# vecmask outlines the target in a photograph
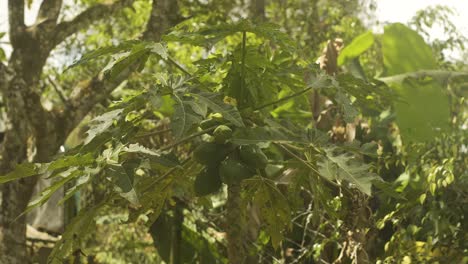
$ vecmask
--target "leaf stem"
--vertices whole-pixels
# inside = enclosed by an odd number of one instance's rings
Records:
[[[168,61],[174,65],[183,72],[187,75],[191,77],[192,77],[192,74],[186,69],[176,61],[172,58],[169,55],[167,58],[167,62]]]
[[[258,107],[254,108],[254,110],[259,110],[270,106],[275,104],[283,102],[295,97],[303,94],[312,89],[312,87],[309,87],[300,91],[285,97],[279,99],[275,101],[262,105]]]
[[[242,49],[241,68],[241,76],[240,91],[239,106],[243,105],[242,104],[242,100],[244,100],[244,92],[245,86],[244,88],[245,78],[245,65],[246,47],[246,31],[243,31],[242,34]]]
[[[174,143],[160,148],[161,151],[167,150],[172,148],[185,142],[188,141],[193,138],[200,136],[213,130],[217,127],[215,126],[213,126],[209,128],[195,133],[180,140]]]

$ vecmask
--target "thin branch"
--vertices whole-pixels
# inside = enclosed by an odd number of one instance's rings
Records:
[[[142,193],[144,193],[148,191],[152,188],[163,179],[164,179],[173,173],[178,169],[183,169],[183,165],[184,166],[192,159],[188,158],[187,158],[180,163],[180,166],[177,166],[173,167],[170,169],[165,173],[159,177],[154,181],[145,187],[141,192]]]
[[[12,46],[17,46],[15,45],[20,44],[20,38],[23,33],[25,29],[24,18],[24,0],[9,0],[8,3],[8,21],[10,26],[10,30],[9,33]]]
[[[54,31],[53,36],[53,40],[54,46],[60,43],[70,36],[82,30],[87,28],[94,22],[100,19],[109,17],[118,11],[125,7],[130,6],[135,1],[131,0],[119,0],[116,2],[110,3],[97,4],[89,8],[78,15],[72,20],[59,23]]]
[[[168,61],[174,65],[183,72],[190,77],[193,75],[186,69],[176,61],[172,58],[171,57],[167,57],[167,61]]]
[[[62,89],[59,86],[49,75],[48,78],[47,76],[49,82],[52,86],[56,92],[59,96],[61,100],[67,108],[70,108],[71,106],[70,102],[67,99],[63,93]]]
[[[316,170],[318,169],[315,168],[305,160],[300,157],[295,153],[282,144],[277,143],[273,143],[276,145],[292,156],[297,160],[317,174],[321,174]],[[334,184],[336,183],[331,182]]]
[[[216,126],[214,126],[209,128],[198,132],[184,138],[174,143],[167,146],[161,147],[160,150],[163,151],[168,150],[172,148],[188,141],[194,138],[210,132],[216,128]]]

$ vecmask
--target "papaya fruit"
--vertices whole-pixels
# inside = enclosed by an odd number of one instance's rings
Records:
[[[217,120],[213,119],[207,119],[202,121],[201,121],[199,125],[201,129],[205,130],[206,129],[216,126],[221,124],[221,122]]]
[[[214,166],[209,166],[211,167],[207,167],[200,172],[196,177],[194,184],[194,188],[196,196],[203,196],[214,193],[218,191],[222,185],[221,179],[219,175],[218,167]]]
[[[241,161],[248,165],[250,168],[255,169],[264,169],[268,163],[268,159],[267,157],[260,148],[256,145],[243,145],[239,147],[239,152]]]
[[[208,119],[201,121],[199,125],[202,129],[206,129],[223,124],[225,121],[221,113],[213,113],[208,116]]]
[[[252,177],[255,173],[255,171],[249,168],[244,164],[240,161],[234,158],[230,157],[223,161],[222,161],[219,167],[219,174],[223,182],[229,185],[243,180]]]
[[[217,144],[212,142],[205,142],[201,144],[194,150],[193,155],[194,159],[198,162],[205,165],[210,166],[214,166],[216,165],[223,160],[227,156],[228,152],[228,150],[226,146],[221,144]]]
[[[226,140],[230,139],[232,136],[232,129],[229,127],[225,125],[220,125],[214,130],[213,135],[214,137],[216,142],[221,144],[226,142]]]

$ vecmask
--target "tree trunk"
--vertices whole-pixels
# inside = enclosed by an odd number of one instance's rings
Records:
[[[8,4],[10,36],[13,51],[7,67],[0,62],[0,88],[7,111],[8,121],[5,137],[0,146],[0,175],[4,175],[13,170],[17,164],[25,162],[49,162],[70,133],[97,103],[110,94],[120,83],[94,77],[85,93],[78,93],[78,97],[68,98],[71,108],[61,112],[47,112],[42,106],[40,98],[42,90],[38,89],[38,85],[44,64],[53,48],[71,35],[90,26],[94,21],[107,17],[111,17],[115,12],[133,4],[133,0],[117,0],[113,3],[96,4],[76,16],[73,20],[56,23],[62,6],[62,0],[44,1],[41,5],[38,18],[35,25],[28,27],[24,25],[24,1],[10,0]],[[24,216],[15,220],[27,207],[37,181],[37,177],[30,177],[14,182],[0,185],[0,264],[26,264],[29,260],[26,245],[26,221]],[[153,9],[143,39],[158,41],[165,30],[179,22],[180,18],[177,1],[167,0],[153,0]],[[124,79],[128,78],[132,72],[128,72]]]
[[[24,264],[29,263],[26,245],[26,224],[24,215],[15,220],[25,209],[30,198],[27,194],[31,194],[33,186],[32,182],[24,182],[18,181],[5,184],[2,188],[2,214],[0,214],[0,263],[17,264]]]
[[[245,217],[242,209],[241,200],[241,184],[239,183],[228,185],[228,197],[226,205],[226,228],[228,247],[228,259],[230,264],[240,264],[245,263],[247,255],[246,250],[244,246],[245,232]]]

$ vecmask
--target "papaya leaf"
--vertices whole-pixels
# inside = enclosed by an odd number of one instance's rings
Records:
[[[129,41],[125,41],[118,45],[105,47],[97,49],[88,53],[84,55],[78,60],[73,62],[66,70],[77,66],[83,64],[90,62],[92,60],[94,60],[103,56],[115,54],[126,51],[130,50],[134,45],[141,43],[141,41],[135,40],[131,40]]]
[[[358,116],[359,112],[353,105],[349,97],[341,91],[338,91],[335,98],[337,102],[342,108],[344,118],[345,122],[350,123],[354,122],[356,117]]]
[[[42,173],[41,167],[42,169],[44,165],[38,164],[28,163],[24,163],[16,166],[14,170],[7,174],[3,176],[0,176],[0,184],[27,177],[34,176],[39,174]]]
[[[81,239],[92,233],[91,231],[95,229],[95,224],[96,224],[94,219],[100,210],[102,210],[106,203],[102,202],[94,207],[82,210],[77,216],[73,218],[71,222],[67,226],[67,227],[62,235],[61,239],[57,242],[49,256],[47,263],[52,264],[62,264],[67,262],[67,258],[77,249],[80,249],[81,245]]]
[[[174,106],[174,112],[171,121],[171,126],[172,132],[177,141],[178,140],[181,139],[194,125],[199,123],[202,119],[202,117],[195,113],[191,107],[183,100],[177,95],[173,94],[172,96],[176,103]]]
[[[332,147],[330,148],[324,148],[325,156],[323,160],[319,161],[318,165],[319,167],[319,174],[326,179],[332,181],[336,179],[347,181],[362,192],[370,196],[371,192],[372,181],[380,178],[378,176],[370,171],[371,165],[359,161],[352,155],[348,153],[336,153],[337,147]]]
[[[243,19],[233,23],[223,23],[221,24],[202,28],[196,31],[188,32],[185,30],[176,30],[170,33],[163,38],[166,41],[176,41],[178,42],[201,46],[212,45],[222,40],[228,36],[241,32],[248,32],[253,33],[260,37],[267,39],[287,50],[292,51],[296,45],[288,35],[280,30],[280,27],[272,23],[253,23],[248,20]],[[188,25],[182,25],[178,28],[181,28]]]
[[[77,178],[75,183],[72,187],[67,190],[64,196],[61,200],[58,201],[57,205],[61,205],[79,191],[80,191],[81,188],[91,180],[91,178],[90,174],[86,174]]]
[[[90,124],[90,128],[87,132],[87,136],[84,141],[85,145],[91,142],[94,138],[102,133],[106,132],[113,124],[114,121],[118,119],[123,111],[123,109],[116,109],[103,114],[91,120]]]
[[[27,207],[23,213],[20,216],[25,214],[29,212],[33,209],[44,204],[46,202],[47,202],[52,195],[54,193],[66,184],[66,183],[79,176],[82,175],[82,171],[80,170],[76,167],[73,167],[60,174],[61,178],[58,180],[52,183],[52,185],[48,187],[41,192],[38,197],[29,202]]]
[[[147,188],[142,193],[139,198],[141,206],[137,209],[131,209],[128,221],[130,222],[134,221],[143,214],[148,216],[149,220],[147,221],[152,224],[159,216],[163,208],[166,203],[166,199],[168,199],[172,192],[172,184],[173,180],[171,176],[160,180],[152,178],[139,184],[140,189]]]
[[[247,187],[247,197],[252,197],[252,201],[260,210],[260,216],[263,223],[265,223],[265,230],[271,239],[271,242],[274,248],[278,247],[283,238],[283,231],[286,227],[291,228],[291,220],[289,204],[286,198],[276,186],[274,182],[262,177],[256,176],[252,178],[244,180],[243,182]]]
[[[116,80],[124,71],[131,71],[136,69],[136,63],[143,65],[148,57],[148,50],[144,46],[138,45],[133,48],[129,53],[120,54],[119,58],[110,62],[103,70],[104,74],[112,80]],[[127,75],[122,75],[125,76]]]
[[[124,198],[129,201],[132,205],[136,206],[140,206],[138,196],[133,184],[134,180],[134,174],[128,174],[122,165],[116,164],[108,164],[106,171],[106,175],[110,176],[111,180],[115,185],[115,189],[117,193],[118,193]]]
[[[70,167],[75,166],[84,166],[89,165],[95,162],[95,159],[93,154],[92,153],[88,153],[84,155],[79,154],[71,156],[64,156],[53,161],[47,166],[47,170],[51,171],[54,170]]]
[[[117,45],[100,48],[90,52],[84,55],[78,60],[73,62],[65,71],[69,69],[89,62],[104,56],[108,56],[126,52],[133,50],[143,51],[158,55],[165,60],[169,57],[164,46],[159,43],[149,42],[138,40],[128,40],[130,41],[125,41]]]
[[[161,153],[155,150],[152,150],[141,145],[137,143],[133,143],[135,144],[130,144],[122,149],[122,152],[135,153],[139,153],[148,155],[153,156],[160,156],[161,154]]]
[[[221,113],[225,119],[229,121],[234,125],[239,127],[243,127],[245,126],[243,122],[242,118],[239,112],[236,107],[228,104],[224,103],[222,96],[219,94],[203,92],[199,93],[191,93],[191,95],[198,99],[201,103],[206,104],[208,108],[209,108],[215,112]]]

